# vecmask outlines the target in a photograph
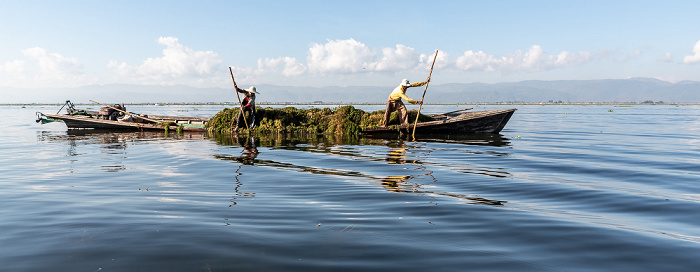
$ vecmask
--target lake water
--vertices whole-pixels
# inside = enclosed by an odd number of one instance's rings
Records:
[[[502,132],[497,135],[411,141],[396,139],[345,139],[331,136],[307,138],[282,136],[249,138],[169,133],[97,133],[90,131],[68,131],[63,123],[35,124],[35,112],[56,113],[57,106],[0,106],[6,124],[0,133],[0,271],[690,271],[700,269],[700,106],[527,106],[520,106]],[[161,115],[212,116],[223,106],[131,106],[130,111]],[[465,107],[425,105],[424,113],[440,113]],[[511,108],[507,106],[479,106],[474,110]],[[366,110],[378,110],[384,106],[361,106]]]

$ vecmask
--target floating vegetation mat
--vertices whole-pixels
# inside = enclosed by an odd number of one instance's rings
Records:
[[[359,135],[364,129],[380,127],[386,110],[368,112],[349,106],[342,106],[334,109],[326,108],[298,109],[293,107],[279,108],[256,108],[256,128],[252,130],[256,133],[282,133],[334,134]],[[226,108],[209,120],[206,126],[210,131],[223,132],[235,132],[246,129],[237,129],[236,125],[239,108],[230,109]],[[392,112],[389,125],[399,124],[397,112]],[[408,110],[410,124],[415,121],[417,110]],[[421,114],[419,120],[421,122],[433,120],[428,116]]]

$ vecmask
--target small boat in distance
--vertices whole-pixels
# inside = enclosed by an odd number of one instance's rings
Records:
[[[501,110],[492,110],[468,112],[462,112],[463,110],[440,114],[434,114],[429,116],[434,120],[418,123],[415,127],[415,133],[421,135],[454,135],[477,134],[495,134],[500,132],[505,126],[513,114],[518,109],[505,109]],[[413,124],[397,128],[397,126],[392,126],[381,128],[364,129],[363,134],[370,136],[380,136],[393,135],[403,133],[412,133],[414,128]]]
[[[69,129],[97,129],[120,130],[165,130],[166,128],[170,130],[195,131],[206,131],[205,125],[211,118],[203,117],[164,116],[135,114],[121,110],[114,107],[108,106],[98,111],[76,110],[74,104],[68,100],[61,109],[67,106],[66,110],[67,114],[59,114],[61,110],[56,114],[45,114],[37,111],[37,122],[46,123],[56,121],[63,121]],[[116,116],[109,116],[115,111],[101,112],[106,108],[110,108],[126,113],[118,119]]]

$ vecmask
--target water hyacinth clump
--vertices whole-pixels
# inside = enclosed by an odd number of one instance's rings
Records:
[[[340,134],[353,135],[360,134],[364,129],[380,127],[385,111],[383,110],[368,112],[349,106],[342,106],[334,109],[326,108],[298,109],[293,107],[277,108],[256,108],[256,125],[255,132],[264,133],[278,133],[283,132],[317,134]],[[207,124],[208,130],[219,132],[234,132],[240,130],[236,128],[236,124],[239,108],[226,108],[215,115]],[[393,112],[389,124],[398,124],[397,112]],[[416,109],[408,111],[409,119],[413,122],[417,113]],[[420,114],[419,122],[432,120],[428,116]]]

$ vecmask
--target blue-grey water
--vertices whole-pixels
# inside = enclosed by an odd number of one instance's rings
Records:
[[[0,271],[692,271],[700,268],[700,106],[520,106],[502,133],[489,136],[455,137],[419,140],[276,136],[252,138],[208,135],[200,133],[110,133],[87,131],[68,131],[63,123],[35,124],[35,112],[54,113],[58,106],[0,106],[4,124],[0,137]],[[161,115],[212,116],[223,106],[182,106],[132,106],[131,111]],[[461,107],[425,105],[424,113],[450,112]],[[479,106],[475,110],[511,108],[507,106]],[[363,106],[364,110],[377,110],[383,106]]]

